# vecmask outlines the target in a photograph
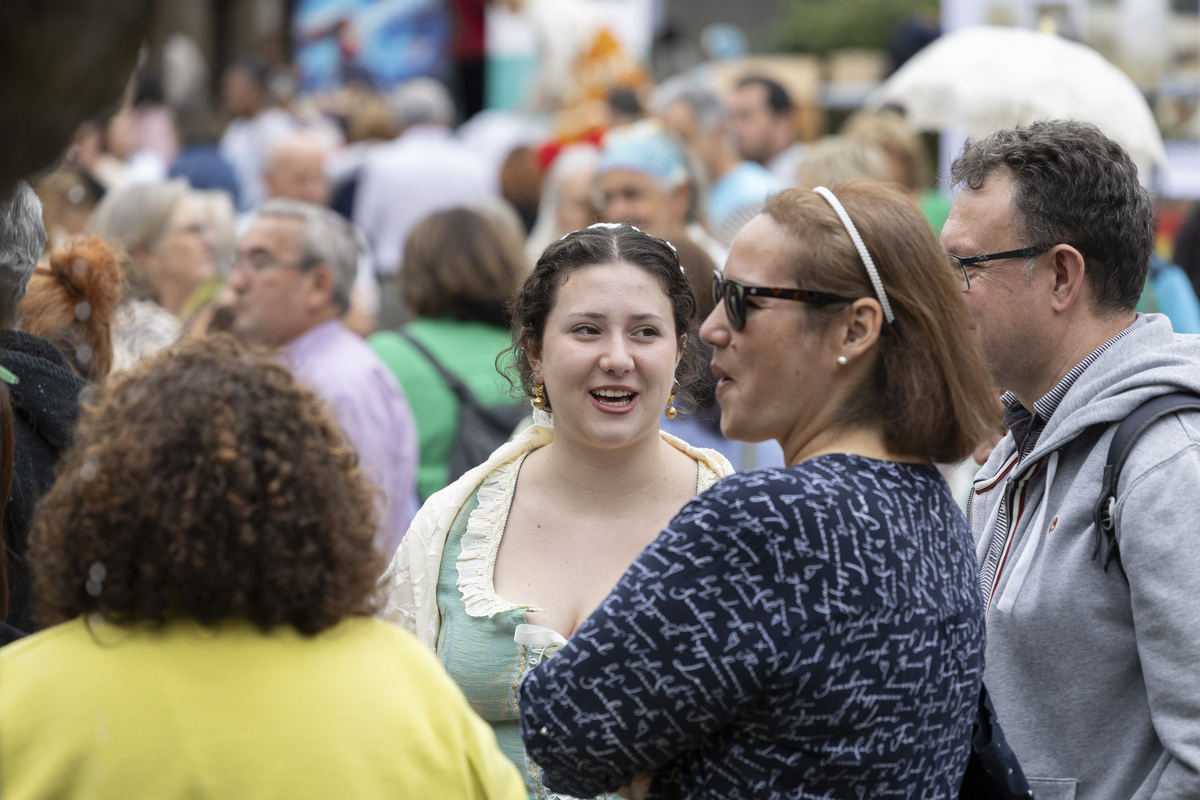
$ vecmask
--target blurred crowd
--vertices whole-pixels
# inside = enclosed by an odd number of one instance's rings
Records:
[[[499,227],[519,281],[549,242],[595,221],[626,222],[667,238],[680,248],[702,305],[707,302],[707,276],[723,263],[733,238],[772,192],[795,185],[809,188],[859,176],[900,183],[916,198],[937,231],[950,203],[935,187],[925,142],[905,125],[901,110],[857,111],[836,134],[811,142],[798,141],[797,110],[783,79],[751,72],[726,86],[701,68],[655,84],[643,73],[629,69],[555,104],[555,111],[481,111],[459,125],[462,110],[446,87],[434,78],[416,78],[384,92],[355,83],[328,96],[279,96],[295,83],[280,79],[280,71],[249,60],[233,64],[222,77],[216,102],[201,89],[166,101],[161,69],[143,64],[116,109],[81,125],[61,163],[33,178],[48,235],[46,256],[81,236],[99,235],[120,264],[121,300],[114,312],[113,363],[118,369],[184,335],[228,328],[238,296],[237,281],[229,279],[237,244],[264,200],[286,198],[330,208],[352,225],[360,250],[343,323],[361,336],[394,329],[420,315],[402,287],[409,235],[429,215],[457,208],[481,212]],[[746,452],[720,441],[712,402],[690,431],[745,464],[770,463],[779,454]]]
[[[0,199],[0,482],[8,488],[0,579],[0,666],[0,773],[17,797],[195,796],[195,786],[256,796],[567,797],[852,796],[958,797],[989,684],[1016,724],[1022,760],[1042,734],[1017,707],[1020,639],[992,601],[1043,614],[1056,579],[1033,561],[1053,489],[1077,478],[1072,439],[1040,469],[1036,438],[1079,373],[1101,374],[1105,349],[1151,338],[1182,365],[1194,359],[1172,335],[1200,330],[1193,275],[1151,251],[1151,205],[1126,154],[1094,128],[1061,122],[969,144],[956,167],[966,189],[954,203],[936,184],[928,144],[898,108],[856,109],[831,134],[804,142],[787,73],[758,68],[725,78],[704,65],[656,82],[608,35],[577,41],[569,61],[543,40],[544,68],[528,110],[472,113],[438,78],[418,77],[383,90],[354,79],[333,94],[296,96],[286,66],[241,60],[226,69],[216,91],[165,92],[162,65],[142,63],[116,106],[79,126],[61,159]],[[1081,190],[1048,210],[1044,240],[996,243],[1033,230],[1013,182],[1054,197],[1102,172],[1133,211],[1076,236],[1066,204],[1108,209]],[[1103,786],[1137,787],[1147,764],[1172,780],[1175,758],[1150,734],[1127,746],[1136,776],[1103,773]],[[1014,530],[1031,522],[1024,487],[1036,478],[1043,505],[1017,567],[1007,560]],[[165,741],[187,752],[177,769],[139,769]],[[1122,264],[1093,266],[1108,237],[1135,241]],[[1115,301],[1086,283],[1130,264]],[[1031,155],[1059,148],[1058,172],[1020,173]],[[1022,259],[1026,276],[997,289],[995,263]],[[1196,234],[1192,221],[1176,260],[1196,272]],[[1149,731],[1152,700],[1127,700],[1125,710]],[[1112,604],[1128,617],[1129,590],[1103,585]],[[1126,657],[1139,641],[1123,628],[1116,648]],[[962,516],[967,495],[988,512]]]

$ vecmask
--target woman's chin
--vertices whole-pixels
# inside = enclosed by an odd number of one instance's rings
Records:
[[[728,440],[756,444],[779,438],[761,426],[753,425],[754,418],[747,419],[735,413],[726,413],[726,409],[722,407],[722,416],[720,422],[720,429],[723,436]]]
[[[723,436],[727,439],[734,441],[747,441],[744,426],[739,425],[735,416],[726,413],[725,409],[722,407],[722,416],[720,422],[720,429]]]

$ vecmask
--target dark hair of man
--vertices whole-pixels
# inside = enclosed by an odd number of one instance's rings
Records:
[[[772,113],[776,116],[790,115],[794,109],[794,104],[787,90],[779,82],[764,76],[752,75],[741,78],[736,85],[738,89],[754,85],[762,86],[766,92],[767,103]]]
[[[995,174],[1009,174],[1014,184],[1014,224],[1023,241],[1019,245],[1070,244],[1083,254],[1096,310],[1131,311],[1136,307],[1145,283],[1154,244],[1154,210],[1149,194],[1138,182],[1137,167],[1123,148],[1089,123],[1055,120],[1002,130],[981,139],[968,141],[961,156],[951,166],[952,181],[977,191]]]
[[[201,96],[184,100],[174,108],[177,131],[181,145],[208,144],[218,142],[221,136],[222,127],[215,112],[207,98]]]
[[[265,63],[256,58],[248,57],[235,62],[229,69],[230,72],[239,72],[246,75],[257,87],[266,92],[268,88],[270,79],[270,70]]]
[[[546,322],[554,306],[558,290],[572,273],[583,268],[599,268],[619,264],[629,264],[643,270],[655,278],[671,303],[676,339],[683,355],[676,369],[676,405],[686,410],[691,408],[690,389],[700,375],[703,365],[692,348],[684,348],[684,335],[696,336],[697,302],[674,249],[664,241],[628,225],[615,226],[599,224],[569,234],[548,246],[539,258],[532,273],[515,295],[511,310],[513,345],[498,357],[497,364],[502,374],[509,374],[501,365],[506,356],[511,360],[521,388],[529,397],[533,394],[533,369],[525,352],[531,342],[540,342],[544,334]]]

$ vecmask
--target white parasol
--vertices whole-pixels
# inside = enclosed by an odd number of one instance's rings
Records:
[[[1071,119],[1093,123],[1128,151],[1141,170],[1167,163],[1161,133],[1144,96],[1128,76],[1092,48],[1052,34],[1017,28],[974,27],[947,33],[923,49],[869,95],[863,105],[874,109],[891,102],[904,106],[909,123],[918,130],[959,129],[973,135],[985,135],[999,129],[1043,119]]]

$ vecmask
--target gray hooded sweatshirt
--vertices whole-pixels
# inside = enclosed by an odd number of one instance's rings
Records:
[[[1145,325],[1117,341],[1081,374],[1057,407],[1031,454],[1017,465],[1012,434],[1002,441],[975,480],[968,515],[979,555],[987,552],[1000,501],[1008,510],[1008,542],[994,586],[986,588],[987,634],[985,680],[1005,733],[1040,800],[1197,800],[1200,796],[1200,410],[1162,417],[1142,434],[1121,471],[1116,509],[1119,552],[1129,582],[1115,565],[1104,571],[1101,557],[1093,560],[1097,532],[1092,517],[1108,447],[1117,424],[1145,400],[1174,391],[1200,392],[1200,337],[1174,335],[1166,316],[1151,315]]]

